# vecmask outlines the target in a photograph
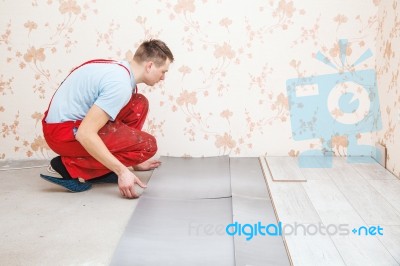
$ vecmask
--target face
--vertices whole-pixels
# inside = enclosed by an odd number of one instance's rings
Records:
[[[146,64],[146,75],[145,84],[151,86],[155,85],[157,83],[162,80],[164,80],[166,72],[168,71],[170,63],[170,59],[167,59],[164,65],[158,66],[160,67],[157,66],[151,61]]]

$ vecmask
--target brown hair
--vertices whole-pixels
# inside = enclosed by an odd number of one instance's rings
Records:
[[[163,41],[154,39],[150,39],[152,40],[145,41],[139,46],[134,55],[133,60],[139,63],[147,61],[152,61],[154,62],[156,66],[160,66],[164,64],[168,58],[172,64],[173,60],[174,62],[174,58],[172,53],[168,47]]]

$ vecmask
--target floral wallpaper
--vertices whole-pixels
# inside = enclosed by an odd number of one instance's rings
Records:
[[[399,8],[396,0],[313,1],[267,0],[238,1],[216,0],[122,0],[118,1],[96,0],[34,0],[28,1],[0,0],[0,114],[1,132],[0,159],[40,159],[53,157],[42,136],[40,120],[57,86],[73,67],[87,60],[95,58],[130,59],[137,46],[145,39],[156,38],[164,40],[173,51],[176,61],[172,64],[164,82],[153,87],[140,86],[138,90],[149,98],[151,107],[145,130],[157,137],[160,155],[187,156],[210,156],[227,154],[231,156],[258,156],[262,154],[296,156],[304,150],[321,147],[323,141],[317,138],[304,141],[294,140],[292,136],[289,102],[285,85],[288,79],[338,73],[344,69],[334,69],[317,59],[319,51],[332,63],[339,67],[341,54],[338,40],[348,39],[346,54],[348,62],[355,62],[365,50],[372,49],[373,56],[359,65],[357,69],[377,69],[380,97],[384,128],[377,133],[362,133],[358,137],[363,143],[373,143],[378,139],[389,147],[389,163],[396,172],[393,162],[400,159],[400,153],[394,150],[397,123],[394,113],[400,102],[397,86],[399,58],[395,51],[399,41]],[[336,154],[345,154],[347,142],[344,136],[332,136],[332,146]]]
[[[400,121],[400,55],[399,51],[400,45],[400,1],[381,1],[378,14],[378,28],[376,46],[376,68],[379,92],[381,99],[381,106],[383,126],[383,130],[377,132],[374,139],[385,146],[387,150],[387,168],[398,177],[400,177]]]

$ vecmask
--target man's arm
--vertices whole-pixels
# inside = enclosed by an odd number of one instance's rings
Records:
[[[88,112],[79,127],[75,137],[88,152],[91,155],[97,160],[109,169],[117,174],[118,178],[118,184],[121,195],[130,198],[135,198],[139,195],[135,192],[134,185],[136,183],[142,187],[147,187],[140,180],[109,151],[104,143],[98,135],[98,131],[108,122],[109,118],[108,114],[99,107],[95,105],[93,105]]]

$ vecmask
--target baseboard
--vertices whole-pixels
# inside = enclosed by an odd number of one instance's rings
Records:
[[[375,158],[378,156],[374,156],[374,159],[385,168],[386,168],[387,148],[382,144],[380,143],[376,143],[375,146],[376,147],[378,152],[380,152],[380,154],[379,158]]]

